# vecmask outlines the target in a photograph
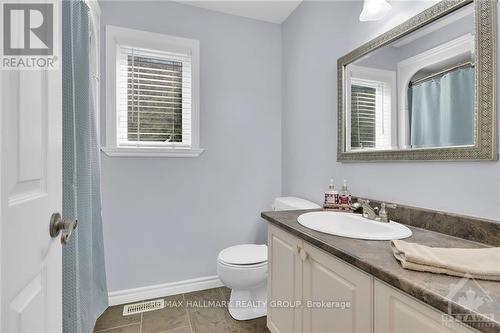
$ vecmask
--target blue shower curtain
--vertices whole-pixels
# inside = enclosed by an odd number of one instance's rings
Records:
[[[465,68],[448,73],[440,78],[428,81],[411,87],[410,92],[410,98],[411,146],[416,148],[469,145],[474,145],[474,68]]]
[[[100,163],[97,137],[95,103],[91,84],[90,65],[90,16],[89,9],[83,1],[62,1],[62,30],[63,114],[63,213],[65,217],[78,219],[78,226],[71,240],[63,249],[63,330],[67,333],[85,333],[92,332],[96,320],[107,307],[107,293],[103,246],[100,193]]]

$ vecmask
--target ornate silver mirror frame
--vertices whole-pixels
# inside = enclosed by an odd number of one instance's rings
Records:
[[[467,160],[498,160],[496,92],[496,0],[446,0],[440,2],[376,38],[338,59],[338,131],[337,160],[344,162],[366,161],[417,160],[450,160],[454,161]],[[422,27],[446,15],[467,5],[474,2],[475,10],[475,46],[476,50],[475,111],[476,115],[475,146],[461,147],[393,150],[353,151],[346,152],[345,145],[345,127],[344,123],[345,111],[345,100],[344,96],[345,86],[345,68],[349,64],[370,52],[413,32]]]

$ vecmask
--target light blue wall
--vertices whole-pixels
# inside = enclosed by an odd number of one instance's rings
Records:
[[[336,163],[337,127],[337,80],[336,67],[338,58],[429,6],[432,2],[391,1],[393,10],[387,19],[378,22],[362,23],[358,19],[363,2],[319,1],[304,1],[282,25],[283,52],[283,108],[282,131],[283,195],[297,195],[320,203],[330,178],[336,179],[336,184],[340,185],[343,179],[348,179],[353,194],[411,205],[487,218],[500,219],[500,162],[428,162]]]
[[[102,23],[196,39],[201,42],[201,146],[207,150],[198,158],[122,158],[102,156],[102,178],[104,241],[109,291],[113,291],[207,276],[216,274],[216,258],[219,251],[225,247],[240,243],[264,243],[266,226],[259,217],[261,211],[270,209],[273,198],[281,194],[281,26],[214,12],[166,1],[101,1]],[[105,66],[104,29],[103,25],[101,65]],[[105,109],[105,78],[103,74],[102,115]]]

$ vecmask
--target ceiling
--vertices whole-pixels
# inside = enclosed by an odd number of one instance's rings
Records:
[[[227,0],[225,1],[215,0],[195,1],[185,0],[174,0],[185,4],[207,9],[220,12],[259,20],[273,23],[280,24],[290,15],[301,2],[303,0]]]

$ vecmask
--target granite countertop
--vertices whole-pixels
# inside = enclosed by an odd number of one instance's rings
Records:
[[[304,227],[297,222],[297,216],[314,210],[306,211],[282,211],[264,212],[260,215],[271,223],[286,230],[300,238],[349,263],[402,291],[447,314],[450,305],[453,313],[473,316],[475,322],[465,322],[469,325],[483,332],[500,332],[500,282],[481,280],[476,280],[467,285],[467,290],[472,289],[478,295],[487,295],[487,301],[475,310],[458,304],[456,299],[448,296],[451,286],[460,282],[460,278],[445,275],[421,272],[403,269],[393,255],[390,245],[390,241],[376,241],[352,239],[323,233]],[[405,241],[436,247],[479,248],[487,245],[408,225],[414,234]]]

